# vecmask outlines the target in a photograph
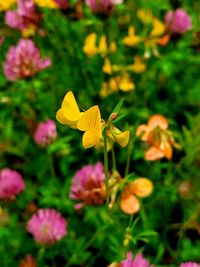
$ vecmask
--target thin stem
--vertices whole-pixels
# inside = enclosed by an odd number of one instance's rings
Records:
[[[104,129],[103,135],[104,139],[103,137],[104,141],[104,170],[105,174],[106,190],[106,205],[108,209],[109,207],[109,184],[108,169],[108,159],[107,144],[107,140],[106,129]]]
[[[130,167],[131,156],[133,147],[133,141],[130,135],[130,140],[128,145],[127,158],[125,172],[125,177],[128,175]],[[131,131],[130,134],[131,136]]]
[[[116,160],[114,148],[114,143],[111,150],[112,156],[112,169],[114,172],[117,168],[116,164]]]

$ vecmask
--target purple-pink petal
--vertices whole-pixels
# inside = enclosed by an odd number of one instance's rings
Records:
[[[0,171],[0,199],[14,199],[19,193],[25,189],[25,184],[20,173],[14,170],[12,170],[8,168],[5,168]]]
[[[22,39],[18,42],[17,46],[12,46],[10,47],[6,56],[6,60],[3,65],[4,73],[8,80],[12,80],[11,81],[24,78],[26,77],[30,77],[34,75],[44,69],[50,65],[51,65],[51,60],[48,58],[44,58],[46,59],[41,58],[39,49],[37,48],[32,40],[26,39]]]
[[[58,212],[54,209],[40,209],[36,212],[38,213],[33,214],[30,220],[28,221],[27,226],[27,231],[31,233],[36,241],[37,242],[41,244],[53,244],[55,243],[64,237],[67,233],[67,222],[63,216]]]

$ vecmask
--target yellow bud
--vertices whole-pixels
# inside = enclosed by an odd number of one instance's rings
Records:
[[[118,144],[122,147],[128,146],[127,145],[129,141],[130,135],[130,131],[128,130],[123,132],[121,131],[117,128],[113,126],[111,128],[111,132],[114,139],[117,143],[120,143]]]

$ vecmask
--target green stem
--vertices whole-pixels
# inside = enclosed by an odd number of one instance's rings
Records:
[[[104,129],[103,135],[104,139],[103,137],[104,141],[104,170],[105,174],[106,190],[106,205],[108,209],[109,207],[109,184],[108,169],[108,159],[107,144],[107,140],[106,129]]]
[[[114,172],[117,168],[116,164],[116,160],[114,148],[114,143],[111,150],[112,156],[112,169]]]
[[[128,175],[130,167],[131,156],[133,147],[133,141],[131,137],[131,131],[130,134],[130,140],[128,145],[127,158],[125,172],[125,177]]]

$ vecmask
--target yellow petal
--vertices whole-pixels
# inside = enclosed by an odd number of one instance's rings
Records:
[[[62,107],[63,114],[67,120],[73,121],[77,121],[80,117],[81,112],[80,111],[78,106],[76,100],[72,91],[69,91],[65,96],[63,101],[62,104],[61,109]]]
[[[125,92],[131,91],[135,89],[135,85],[132,81],[130,77],[130,76],[125,74],[125,75],[122,76],[119,83],[119,89]]]
[[[101,117],[99,108],[97,105],[90,108],[86,111],[83,114],[79,120],[77,124],[77,128],[82,131],[87,131],[93,129],[95,129],[100,137],[101,137],[102,134],[101,129]]]
[[[128,69],[134,72],[139,74],[140,73],[144,72],[146,69],[146,64],[144,64],[141,57],[137,56],[135,56],[134,59],[134,64],[128,66]]]
[[[139,178],[134,181],[129,183],[128,186],[131,193],[143,198],[148,196],[152,193],[153,189],[153,184],[149,179],[145,178],[141,177],[143,178]]]
[[[111,53],[115,53],[117,49],[116,43],[113,41],[110,43],[109,52]]]
[[[13,4],[17,2],[16,0],[0,0],[0,12],[2,10],[6,10],[10,9],[10,8]]]
[[[57,8],[57,7],[56,3],[52,0],[34,0],[34,1],[37,5],[41,7],[52,8]]]
[[[156,36],[154,37],[162,35],[165,31],[166,28],[165,27],[164,23],[162,23],[159,19],[155,18],[153,18],[153,28],[151,32],[150,33],[151,36]]]
[[[140,20],[145,24],[148,24],[152,22],[152,17],[153,19],[152,15],[152,11],[150,10],[140,9],[137,11],[137,15]]]
[[[112,66],[109,58],[105,58],[104,65],[102,69],[104,73],[108,74],[112,74]]]
[[[130,26],[128,30],[128,36],[127,36],[123,39],[123,43],[126,45],[131,47],[137,45],[140,41],[141,43],[142,38],[140,37],[135,35],[135,28],[132,26]]]
[[[83,49],[84,53],[88,56],[91,57],[97,54],[98,52],[98,48],[96,46],[96,40],[97,36],[96,33],[92,33],[88,35],[85,39],[85,41]]]
[[[103,58],[106,54],[108,49],[107,46],[106,36],[104,35],[103,35],[100,40],[99,45],[99,52]]]
[[[77,128],[77,122],[73,122],[66,119],[66,118],[63,114],[63,110],[61,109],[59,109],[56,114],[56,118],[60,123],[68,126],[75,129]]]
[[[85,148],[89,148],[95,146],[99,141],[101,137],[97,131],[93,128],[94,129],[91,129],[85,132],[83,135],[82,141],[84,149]]]

